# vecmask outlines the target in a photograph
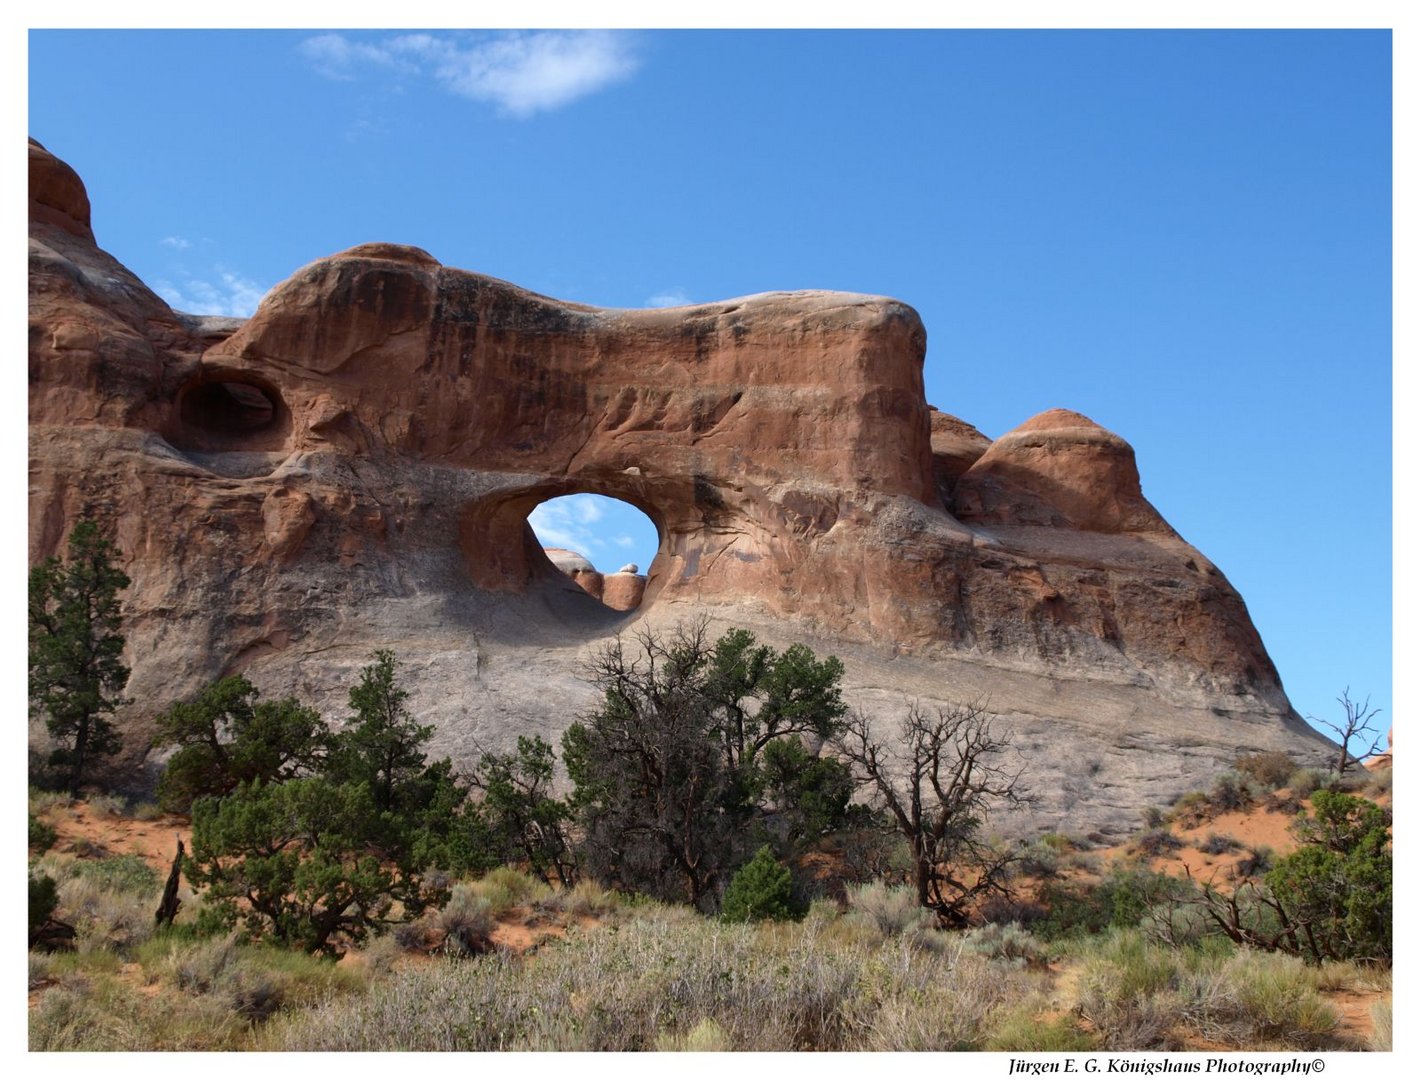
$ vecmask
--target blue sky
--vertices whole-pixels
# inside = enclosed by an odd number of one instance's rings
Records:
[[[416,243],[443,261],[577,302],[630,307],[715,300],[772,289],[825,288],[893,295],[915,306],[928,328],[928,400],[995,437],[1050,406],[1082,411],[1135,445],[1147,498],[1241,590],[1299,712],[1333,718],[1344,686],[1391,714],[1391,36],[1385,32],[1093,32],[1047,31],[506,33],[382,31],[78,32],[31,32],[29,132],[77,168],[89,187],[98,241],[180,309],[248,313],[266,290],[308,261],[363,241]],[[617,541],[637,534],[612,511],[573,507],[554,526],[604,548],[585,552],[604,570],[650,556]]]

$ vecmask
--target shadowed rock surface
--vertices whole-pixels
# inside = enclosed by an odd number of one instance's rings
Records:
[[[436,750],[468,762],[478,746],[509,749],[519,734],[557,735],[594,697],[577,672],[589,648],[641,618],[660,625],[695,616],[843,657],[849,698],[888,723],[912,696],[928,703],[984,697],[1010,734],[1040,801],[1028,816],[1037,828],[1133,829],[1139,806],[1199,785],[1241,751],[1280,749],[1320,762],[1327,745],[1294,715],[1242,600],[1215,566],[1177,535],[1144,498],[1130,445],[1077,413],[1051,409],[992,442],[966,422],[929,408],[923,394],[924,327],[911,307],[890,298],[826,292],[771,293],[703,305],[645,311],[601,309],[550,299],[394,244],[364,244],[296,270],[245,322],[178,314],[95,244],[84,187],[70,168],[30,141],[30,560],[52,555],[81,516],[110,527],[134,584],[125,596],[133,705],[122,719],[138,784],[157,712],[216,677],[242,670],[268,693],[296,693],[341,718],[349,685],[375,648],[390,647],[403,659],[415,707],[438,728]],[[578,589],[539,546],[526,517],[545,498],[590,491],[633,503],[657,524],[661,546],[646,576],[577,570]]]

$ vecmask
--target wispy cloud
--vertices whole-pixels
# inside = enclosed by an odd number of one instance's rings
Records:
[[[354,80],[368,73],[429,77],[446,91],[471,100],[494,104],[504,113],[521,118],[561,107],[631,76],[639,64],[631,37],[623,33],[600,31],[541,31],[503,34],[476,39],[418,34],[397,35],[374,42],[354,40],[332,32],[303,40],[300,50],[317,72],[331,79]]]
[[[163,280],[156,281],[155,290],[173,309],[193,314],[247,317],[253,313],[268,289],[234,272],[218,266],[213,269],[214,280],[184,276],[180,283]]]
[[[588,556],[594,549],[605,549],[605,541],[592,526],[603,518],[604,513],[596,495],[574,495],[547,501],[538,505],[530,514],[528,520],[542,544],[549,547],[562,547]]]
[[[184,250],[191,247],[191,242],[185,238],[177,235],[173,235],[162,238],[158,243],[179,250]]]
[[[675,288],[650,297],[645,301],[646,307],[655,308],[685,306],[692,302],[683,289]]]

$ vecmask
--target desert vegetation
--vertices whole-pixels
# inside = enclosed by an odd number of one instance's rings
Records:
[[[76,532],[69,564],[47,564],[32,579],[31,688],[89,685],[85,702],[51,689],[33,698],[63,748],[39,779],[64,790],[31,789],[28,817],[31,1049],[488,1050],[786,1050],[1375,1049],[1390,1045],[1391,857],[1388,773],[1302,771],[1283,754],[1244,755],[1208,788],[1145,814],[1145,829],[1119,849],[1056,834],[1000,840],[988,828],[993,810],[1031,797],[1026,777],[1001,766],[1006,744],[983,701],[929,711],[911,703],[888,741],[842,698],[840,662],[797,645],[779,652],[740,629],[711,640],[703,622],[616,640],[591,656],[586,672],[600,703],[570,726],[560,746],[522,737],[512,753],[485,752],[466,774],[426,753],[432,730],[413,714],[399,658],[380,650],[360,672],[338,724],[293,698],[268,701],[243,677],[222,679],[157,718],[158,745],[172,750],[153,806],[81,789],[88,762],[114,741],[106,720],[124,672],[76,665],[61,679],[65,626],[105,657],[121,627],[107,615],[57,619],[64,582],[85,564],[91,598],[123,587],[101,569],[110,551],[96,535]],[[1295,816],[1286,851],[1253,846],[1219,823],[1261,811]],[[191,851],[136,854],[96,835],[95,827],[190,834]],[[1359,1020],[1333,1002],[1339,994],[1365,995],[1372,1006]]]

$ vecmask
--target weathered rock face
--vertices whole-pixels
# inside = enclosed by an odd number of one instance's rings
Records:
[[[634,618],[663,622],[696,615],[843,656],[851,696],[888,718],[909,694],[929,702],[985,695],[1028,759],[1042,826],[1133,825],[1139,803],[1198,782],[1242,749],[1287,749],[1306,757],[1326,749],[1293,714],[1241,599],[1215,567],[1174,533],[1142,496],[1130,446],[1080,415],[1053,409],[992,443],[968,424],[928,408],[922,386],[925,331],[912,308],[888,298],[822,292],[774,293],[672,310],[605,310],[562,302],[439,263],[420,249],[370,243],[310,264],[273,290],[245,323],[177,314],[94,244],[83,187],[70,169],[31,143],[30,274],[31,559],[54,553],[80,516],[111,526],[134,583],[125,598],[135,705],[125,719],[136,762],[159,708],[221,674],[242,669],[268,691],[303,693],[339,717],[347,686],[374,648],[391,647],[407,660],[416,702],[439,727],[440,749],[462,756],[533,731],[554,736],[592,696],[576,669],[586,649]],[[547,497],[595,491],[635,504],[657,523],[662,545],[647,575],[606,574],[597,603],[570,586],[527,527],[527,514]]]

